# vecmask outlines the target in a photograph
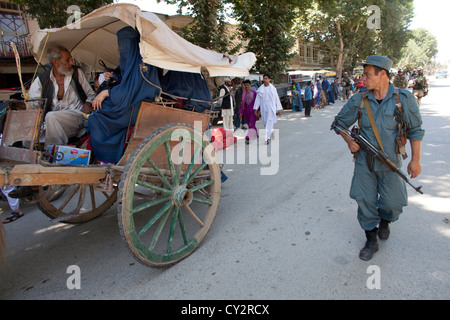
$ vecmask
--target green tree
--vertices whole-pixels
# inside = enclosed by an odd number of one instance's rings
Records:
[[[419,47],[423,48],[426,58],[425,62],[428,63],[437,55],[438,51],[438,42],[434,35],[433,35],[427,30],[423,28],[419,28],[412,31],[412,39],[417,43]]]
[[[399,58],[401,49],[405,44],[408,38],[407,28],[409,25],[413,10],[412,4],[413,0],[395,0],[391,1],[377,0],[349,0],[343,1],[315,0],[313,7],[298,19],[298,37],[304,41],[312,41],[320,47],[324,54],[324,59],[328,60],[339,78],[343,69],[352,70],[358,62],[365,60],[369,54],[382,54],[391,57],[394,61]],[[374,18],[376,23],[371,23]],[[374,8],[378,10],[368,10]]]
[[[254,67],[260,72],[269,73],[275,76],[284,72],[292,57],[292,50],[295,40],[292,30],[296,19],[302,11],[310,5],[311,1],[307,0],[281,0],[277,1],[267,0],[228,0],[232,7],[232,15],[238,22],[239,26],[240,36],[243,41],[249,41],[246,45],[246,51],[250,51],[256,54],[257,60]]]
[[[378,54],[387,56],[392,59],[395,65],[399,61],[402,55],[402,49],[411,37],[411,34],[408,29],[414,14],[413,0],[393,0],[389,1],[379,0],[374,2],[374,4],[378,4],[382,10],[381,13],[381,28],[377,32],[377,47],[375,51]]]
[[[410,70],[414,69],[418,67],[422,67],[430,63],[431,63],[432,59],[437,55],[438,51],[437,47],[438,43],[436,39],[428,30],[421,28],[412,30],[411,34],[412,38],[408,41],[406,45],[402,51],[402,57],[398,64],[399,67],[405,69]]]
[[[163,1],[169,4],[175,4],[179,6],[178,13],[183,15],[183,9],[187,9],[187,14],[193,17],[193,21],[188,26],[183,29],[182,37],[194,44],[206,49],[224,53],[228,52],[232,53],[230,48],[231,44],[228,34],[225,21],[226,17],[223,0],[157,0],[158,3]],[[202,74],[205,76],[210,91],[213,96],[216,92],[217,88],[214,80],[206,71]]]
[[[224,4],[224,1],[220,0],[157,0],[158,3],[162,1],[171,4],[177,4],[179,8],[178,12],[181,14],[183,9],[187,9],[187,14],[193,17],[193,21],[185,28],[184,28],[182,36],[187,40],[203,48],[220,52],[229,52],[231,43],[228,34],[226,26],[226,16]]]
[[[73,10],[74,6],[79,7],[81,15],[87,14],[100,7],[113,2],[113,0],[85,0],[81,1],[71,0],[13,0],[9,1],[25,7],[25,12],[33,18],[36,18],[41,28],[48,28],[61,27],[67,24],[68,21],[73,22],[71,17],[75,17],[75,13]]]
[[[298,35],[300,40],[314,42],[321,50],[324,56],[325,61],[329,61],[331,66],[336,72],[339,78],[345,65],[348,69],[353,68],[355,62],[368,54],[375,45],[375,31],[366,27],[366,22],[369,17],[369,13],[367,9],[368,1],[346,0],[348,1],[326,1],[316,0],[311,8],[302,16],[298,20]]]

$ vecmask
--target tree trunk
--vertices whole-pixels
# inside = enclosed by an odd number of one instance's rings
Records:
[[[341,25],[339,21],[337,23],[337,28],[339,39],[340,44],[339,45],[339,52],[336,64],[336,75],[338,79],[341,79],[342,75],[343,67],[345,59],[344,58],[344,43],[342,34],[341,29]]]

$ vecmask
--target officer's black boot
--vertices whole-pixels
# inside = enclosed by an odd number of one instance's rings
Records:
[[[380,239],[381,240],[386,240],[389,238],[390,232],[389,221],[381,219],[381,220],[379,224],[378,236]]]
[[[374,253],[378,251],[378,245],[377,238],[378,228],[375,228],[369,231],[365,231],[366,236],[367,240],[365,245],[363,249],[361,249],[359,256],[361,260],[367,261],[371,259],[373,257]]]

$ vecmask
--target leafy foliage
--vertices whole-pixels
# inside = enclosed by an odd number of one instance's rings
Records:
[[[294,44],[295,38],[292,32],[295,20],[304,7],[308,6],[311,1],[307,0],[281,0],[277,1],[265,0],[229,0],[233,10],[232,16],[237,20],[239,24],[240,36],[243,41],[248,40],[246,50],[256,53],[257,59],[255,67],[259,72],[265,73],[269,73],[274,75],[283,73],[292,57],[292,48]]]
[[[312,0],[281,0],[277,1],[265,0],[215,0],[211,1],[203,0],[165,0],[166,3],[178,4],[180,14],[183,8],[187,8],[194,19],[193,23],[186,29],[183,36],[188,40],[205,48],[223,52],[233,53],[244,45],[246,51],[254,52],[258,58],[255,67],[258,71],[276,75],[284,72],[292,57],[292,49],[295,39],[292,30],[295,20],[302,10],[298,9],[310,4]],[[232,47],[231,38],[227,37],[225,24],[226,18],[226,4],[230,9],[232,18],[237,20],[239,27],[239,38],[242,44]],[[216,15],[213,14],[216,9]]]
[[[189,15],[193,17],[193,21],[183,30],[183,37],[189,41],[204,48],[221,52],[228,52],[231,44],[227,31],[225,19],[226,19],[224,4],[223,0],[167,0],[164,2],[171,4],[178,4],[179,8],[178,12],[181,14],[183,8],[187,9]]]
[[[413,0],[394,0],[390,1],[378,0],[350,0],[342,1],[316,0],[311,8],[306,11],[305,15],[301,16],[298,21],[298,36],[304,41],[314,41],[323,51],[326,59],[330,61],[332,68],[340,75],[343,69],[353,70],[357,62],[364,61],[370,54],[379,54],[388,56],[395,61],[401,57],[401,49],[405,44],[409,37],[407,29],[411,20],[413,11]],[[379,27],[372,27],[369,23],[375,12],[368,10],[371,5],[378,6],[380,15]]]
[[[46,28],[61,27],[67,24],[68,21],[73,22],[70,18],[75,16],[73,11],[68,13],[67,11],[70,6],[79,6],[81,13],[81,15],[86,14],[100,7],[113,2],[113,0],[85,0],[81,1],[67,0],[13,0],[9,1],[26,7],[25,12],[33,18],[36,18],[41,28]]]
[[[402,65],[430,61],[436,54],[437,41],[424,31],[415,35],[407,30],[413,15],[413,0],[348,0],[344,1],[332,0],[156,0],[178,5],[180,15],[185,8],[187,14],[193,17],[193,22],[183,30],[183,37],[201,47],[220,52],[234,53],[242,47],[256,54],[257,60],[255,67],[257,71],[276,75],[284,72],[291,62],[296,37],[305,42],[311,41],[320,48],[325,64],[329,64],[339,75],[343,69],[352,70],[357,62],[365,60],[369,54],[380,54],[388,56],[396,63],[401,61]],[[59,27],[65,25],[74,13],[66,13],[69,6],[75,5],[79,7],[82,14],[86,14],[101,6],[112,3],[114,0],[86,0],[82,1],[64,0],[14,0],[13,2],[27,7],[26,12],[38,20],[40,27]],[[372,5],[378,6],[381,13],[380,28],[369,28],[367,22],[373,13],[367,9]],[[226,26],[227,14],[237,21],[239,44],[232,43],[233,37],[228,31]]]
[[[299,25],[297,30],[299,38],[304,41],[311,41],[318,45],[324,56],[325,61],[329,60],[333,69],[340,73],[345,66],[348,69],[353,69],[355,63],[360,57],[364,57],[373,51],[375,44],[375,32],[371,29],[365,27],[366,21],[369,17],[365,1],[350,0],[348,1],[315,1],[314,5],[298,20]]]
[[[435,57],[438,52],[437,47],[437,42],[436,38],[425,29],[420,28],[412,31],[411,34],[411,39],[407,42],[406,46],[402,50],[402,58],[398,64],[401,68],[408,70],[414,69],[418,67],[423,67],[431,63],[433,58]]]
[[[382,9],[381,22],[381,29],[377,31],[377,39],[378,45],[375,51],[378,54],[387,56],[392,59],[395,65],[399,61],[402,56],[402,49],[411,37],[411,34],[408,28],[413,17],[414,8],[413,7],[413,1],[409,0],[398,0],[386,1],[378,1],[378,3]]]

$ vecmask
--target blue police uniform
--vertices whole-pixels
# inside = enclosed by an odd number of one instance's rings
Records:
[[[366,160],[367,156],[365,151],[361,149],[357,155],[350,193],[350,197],[358,203],[358,220],[362,228],[367,231],[376,228],[381,219],[392,222],[397,220],[403,209],[408,203],[406,185],[404,181],[396,174],[388,169],[380,162],[375,159],[373,172],[370,171]],[[402,161],[401,156],[396,153],[397,122],[394,117],[396,106],[395,96],[397,91],[391,82],[387,95],[381,102],[377,101],[371,91],[366,93],[375,122],[385,151],[389,157],[397,166],[401,167]],[[422,140],[425,132],[422,128],[422,120],[418,105],[414,96],[407,90],[399,89],[399,94],[403,110],[403,119],[407,124],[407,135],[410,140]],[[335,118],[340,127],[348,128],[357,121],[363,94],[359,93],[352,96],[352,97]],[[374,145],[381,149],[377,141],[364,106],[362,110],[360,123],[361,134]]]

